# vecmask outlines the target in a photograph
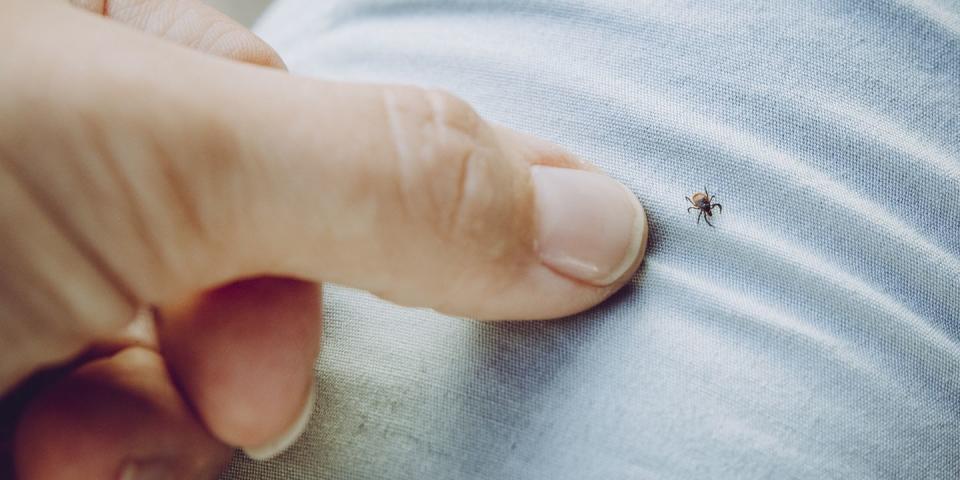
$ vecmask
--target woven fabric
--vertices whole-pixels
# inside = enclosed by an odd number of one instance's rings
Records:
[[[634,281],[601,307],[559,322],[482,324],[388,304],[364,293],[331,286],[325,294],[326,336],[317,369],[318,402],[308,430],[292,449],[271,462],[255,463],[238,454],[224,479],[375,479],[510,478],[539,479],[844,478],[960,479],[960,4],[951,0],[850,1],[497,0],[280,0],[261,21],[258,30],[296,73],[331,79],[418,84],[445,88],[471,101],[486,118],[553,140],[591,161],[634,190],[648,211],[651,234],[647,258]],[[707,187],[724,207],[710,228],[687,213],[685,196]]]

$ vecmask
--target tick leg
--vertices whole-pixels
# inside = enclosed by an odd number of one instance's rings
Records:
[[[710,196],[709,192],[707,191],[706,187],[704,187],[704,191],[705,195],[709,198]]]
[[[713,207],[717,207],[721,214],[722,212],[722,205],[718,203],[716,203],[711,205],[711,209]]]
[[[697,208],[698,207],[690,206],[692,207],[688,207],[687,210],[688,214],[692,208],[693,209]]]
[[[704,215],[704,219],[709,226],[713,227],[713,226],[709,221],[709,219],[705,216]]]
[[[700,218],[703,216],[703,211],[700,211],[697,218],[697,225],[699,225]]]
[[[692,205],[696,205],[690,198],[685,196],[685,199]]]

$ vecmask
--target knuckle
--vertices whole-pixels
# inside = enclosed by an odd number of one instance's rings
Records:
[[[424,95],[430,106],[431,116],[437,127],[468,136],[476,136],[482,121],[476,111],[464,100],[444,90],[433,89],[425,91]]]
[[[489,185],[491,142],[482,119],[468,103],[449,93],[438,90],[419,90],[408,103],[396,108],[403,109],[405,118],[401,123],[404,127],[393,127],[399,162],[397,176],[402,202],[409,215],[426,224],[444,239],[462,235],[466,222],[484,201],[484,192],[480,185]]]

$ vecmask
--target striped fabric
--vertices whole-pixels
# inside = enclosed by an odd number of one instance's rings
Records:
[[[954,0],[609,0],[280,0],[259,24],[260,32],[299,74],[343,80],[409,83],[443,87],[469,100],[489,119],[554,140],[596,164],[634,190],[649,213],[651,234],[648,256],[634,282],[593,311],[557,322],[482,324],[390,305],[364,293],[333,287],[326,292],[326,340],[317,368],[319,400],[310,426],[302,441],[276,460],[258,464],[238,455],[225,479],[491,479],[960,478],[960,3]],[[686,197],[706,187],[724,207],[710,228],[686,212]]]

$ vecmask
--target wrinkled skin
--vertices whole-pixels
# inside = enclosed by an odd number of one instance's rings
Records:
[[[21,479],[116,478],[122,474],[166,472],[173,478],[215,478],[235,446],[268,457],[295,438],[313,388],[313,366],[320,347],[320,281],[332,281],[371,291],[389,300],[482,319],[554,318],[590,308],[624,284],[639,265],[642,249],[619,277],[600,285],[572,278],[545,265],[538,254],[530,165],[593,169],[554,145],[484,122],[468,104],[449,94],[410,87],[341,84],[289,75],[275,52],[253,34],[197,0],[0,0],[0,38],[8,47],[0,58],[0,275],[0,387],[5,438],[0,444]]]

